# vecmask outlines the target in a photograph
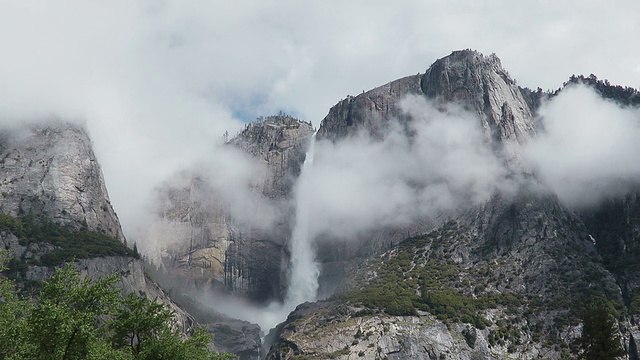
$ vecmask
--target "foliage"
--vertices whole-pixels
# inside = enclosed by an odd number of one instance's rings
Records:
[[[23,224],[20,220],[9,215],[0,213],[0,231],[7,231],[14,234],[18,237],[23,237],[25,234]]]
[[[118,240],[107,235],[83,229],[77,230],[59,225],[49,221],[41,221],[31,214],[17,218],[4,214],[0,214],[0,231],[7,231],[19,238],[22,245],[27,245],[37,243],[44,243],[52,245],[57,249],[46,252],[40,259],[37,265],[54,266],[76,259],[81,259],[105,256],[129,256],[136,257],[136,252],[128,248]]]
[[[406,316],[418,314],[418,310],[429,312],[442,321],[468,323],[481,330],[492,324],[482,314],[482,310],[503,306],[514,309],[523,305],[523,296],[518,294],[482,292],[471,294],[464,288],[461,269],[447,260],[447,247],[452,245],[459,229],[457,223],[449,222],[440,229],[429,234],[406,239],[380,261],[372,265],[376,273],[375,277],[361,281],[358,288],[339,295],[345,300],[365,308],[355,315],[361,316],[370,314],[374,311],[382,311],[390,315]],[[472,288],[471,283],[466,288]]]
[[[611,85],[608,80],[600,80],[593,74],[591,74],[587,77],[580,75],[572,75],[567,82],[563,83],[563,87],[555,91],[551,96],[554,96],[561,92],[563,88],[576,84],[584,84],[594,89],[598,94],[604,98],[612,100],[620,104],[633,107],[640,106],[640,92],[636,89],[632,87],[625,87],[618,85]]]
[[[30,310],[30,302],[22,300],[14,289],[14,284],[7,279],[0,276],[0,359],[17,358],[18,351],[22,346],[21,338],[26,332],[27,327],[26,316]],[[6,264],[11,254],[7,251],[0,251],[0,272],[7,269]]]
[[[172,327],[173,313],[157,302],[134,294],[122,298],[114,284],[118,279],[115,275],[95,280],[82,277],[70,263],[56,270],[50,279],[46,281],[38,295],[30,299],[23,299],[13,290],[14,284],[5,278],[0,278],[0,359],[128,359],[185,359],[189,360],[212,359],[227,359],[230,355],[216,354],[207,349],[212,336],[199,328],[192,336],[184,340],[180,333]],[[6,252],[1,252],[3,270],[8,257]]]
[[[592,360],[605,360],[616,359],[626,354],[621,345],[621,341],[616,328],[616,323],[608,307],[603,303],[598,303],[589,307],[583,314],[583,331],[579,341],[580,346],[583,351],[581,355],[581,359]]]

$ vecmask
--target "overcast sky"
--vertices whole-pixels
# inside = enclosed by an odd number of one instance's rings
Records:
[[[572,74],[595,74],[600,78],[635,87],[640,86],[640,49],[638,45],[640,1],[364,1],[196,1],[70,0],[58,1],[0,0],[0,116],[5,122],[52,115],[86,122],[105,175],[111,198],[127,232],[135,226],[135,217],[150,189],[182,165],[212,156],[214,144],[227,129],[233,136],[248,119],[282,110],[318,125],[331,106],[349,94],[357,94],[400,77],[425,71],[432,62],[456,49],[472,48],[487,54],[495,52],[519,85],[549,89],[557,88]]]

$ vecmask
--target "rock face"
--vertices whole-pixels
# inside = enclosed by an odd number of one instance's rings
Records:
[[[1,193],[0,212],[14,216],[30,214],[37,218],[78,229],[86,229],[108,235],[120,241],[125,241],[119,221],[110,203],[100,166],[93,152],[91,142],[85,131],[80,126],[55,120],[43,123],[2,130],[0,134],[0,189]],[[101,257],[77,260],[76,265],[83,275],[95,278],[108,275],[115,272],[123,275],[120,284],[124,293],[143,293],[152,299],[156,298],[176,313],[176,325],[186,333],[191,332],[195,323],[194,319],[174,303],[162,289],[145,275],[143,261],[130,257]],[[4,249],[11,249],[15,258],[25,261],[38,261],[42,255],[56,249],[54,245],[43,243],[32,243],[21,245],[18,236],[4,230],[0,235],[0,242]],[[19,281],[43,281],[53,274],[54,268],[29,264],[19,276]]]
[[[398,104],[399,100],[403,97],[410,94],[421,94],[421,84],[422,76],[418,74],[397,80],[354,97],[350,96],[340,102],[329,110],[329,114],[322,120],[317,136],[319,140],[325,138],[333,140],[337,140],[350,135],[354,135],[357,131],[365,130],[374,135],[381,135],[385,130],[385,124],[390,118],[402,116]]]
[[[84,130],[77,126],[66,123],[54,122],[52,124],[24,127],[11,130],[5,130],[0,133],[0,189],[1,195],[0,212],[17,216],[31,212],[37,215],[42,215],[57,223],[104,233],[122,241],[124,237],[117,217],[110,203],[100,166],[96,159],[91,146],[91,142]]]
[[[295,180],[299,176],[309,142],[314,130],[311,124],[283,115],[260,118],[255,122],[249,124],[239,135],[232,139],[229,143],[267,164],[267,171],[260,190],[265,197],[279,200],[286,199],[290,196]]]
[[[358,261],[337,255],[333,260],[343,262],[348,275],[339,291],[326,302],[301,305],[278,330],[280,335],[268,354],[268,359],[320,358],[441,359],[445,358],[468,359],[534,358],[558,359],[576,355],[576,340],[581,334],[580,313],[592,301],[604,301],[628,315],[620,323],[625,330],[621,335],[632,358],[637,355],[635,340],[638,336],[637,311],[633,304],[638,304],[637,202],[634,195],[579,216],[562,205],[553,194],[541,190],[539,182],[518,162],[518,146],[537,134],[531,93],[519,88],[502,68],[497,57],[466,50],[436,61],[424,74],[405,78],[342,101],[332,108],[321,125],[317,136],[335,141],[363,131],[376,135],[384,132],[386,124],[392,117],[411,122],[398,110],[397,101],[407,94],[422,95],[440,105],[455,103],[478,115],[486,140],[516,176],[525,179],[516,191],[497,192],[484,204],[445,215],[444,221],[404,241],[379,256]],[[389,230],[381,229],[372,233],[378,235]]]
[[[227,145],[239,149],[261,163],[265,171],[248,189],[256,198],[255,208],[246,211],[256,211],[258,203],[268,204],[268,209],[275,213],[267,226],[234,216],[230,210],[231,205],[223,193],[208,178],[187,174],[185,183],[178,185],[170,182],[158,192],[161,206],[157,211],[161,219],[160,230],[151,234],[154,238],[170,244],[161,260],[167,274],[162,276],[170,287],[223,288],[257,301],[265,301],[282,298],[283,287],[282,276],[288,260],[286,245],[290,232],[291,193],[295,179],[299,175],[309,141],[314,131],[312,125],[287,116],[273,116],[251,123],[237,136],[229,141]]]
[[[354,97],[349,97],[331,108],[328,115],[323,119],[317,137],[336,140],[363,130],[376,134],[384,132],[385,124],[389,119],[403,117],[398,105],[399,100],[408,95],[422,95],[439,103],[456,103],[479,115],[482,128],[494,147],[501,147],[509,142],[523,143],[535,133],[535,126],[532,120],[532,111],[526,101],[521,90],[502,67],[496,55],[486,56],[474,51],[465,50],[454,52],[449,56],[436,61],[425,73],[407,77],[397,80]]]
[[[521,90],[502,67],[500,61],[496,55],[485,56],[477,52],[466,50],[453,52],[451,55],[437,61],[429,68],[422,78],[421,83],[422,92],[429,98],[433,98],[440,102],[453,103],[460,103],[469,110],[473,111],[480,115],[481,123],[487,137],[491,140],[494,147],[500,147],[510,142],[521,143],[531,138],[535,131],[531,109],[525,100]]]

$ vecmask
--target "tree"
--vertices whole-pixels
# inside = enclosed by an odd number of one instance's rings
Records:
[[[30,310],[30,303],[20,298],[14,288],[14,282],[0,276],[0,359],[11,358],[17,357],[22,351],[24,344],[21,340],[26,336],[26,332],[28,328],[25,320],[25,316]],[[0,271],[8,270],[6,266],[10,258],[10,252],[3,249],[0,253]]]
[[[92,348],[92,344],[98,340],[100,327],[97,323],[97,319],[100,315],[108,314],[110,309],[118,302],[118,290],[113,286],[117,279],[115,275],[93,281],[89,278],[81,279],[77,269],[67,262],[64,267],[57,269],[51,277],[45,282],[35,305],[26,318],[29,328],[27,332],[29,341],[33,346],[29,354],[32,359],[86,359]]]
[[[109,339],[115,349],[128,349],[135,359],[181,359],[185,360],[226,359],[231,356],[212,353],[207,349],[212,336],[202,329],[197,329],[192,336],[183,341],[180,333],[172,326],[171,322],[174,318],[174,313],[157,301],[149,299],[145,296],[132,293],[125,297],[114,314],[113,321],[109,322],[110,335]]]
[[[617,331],[615,320],[609,311],[605,304],[591,305],[583,314],[583,331],[579,341],[582,351],[581,358],[587,360],[609,360],[616,359],[626,354],[621,345],[620,338]]]
[[[107,360],[162,359],[207,360],[229,359],[233,356],[211,352],[208,348],[212,336],[199,328],[192,336],[185,339],[179,331],[172,326],[173,313],[162,304],[134,294],[123,299],[114,284],[118,279],[116,274],[96,280],[81,277],[78,270],[69,262],[59,269],[44,283],[38,295],[32,298],[20,298],[13,282],[0,276],[0,359],[37,359],[70,360],[74,359]],[[0,251],[0,271],[5,270],[9,257],[7,251]]]

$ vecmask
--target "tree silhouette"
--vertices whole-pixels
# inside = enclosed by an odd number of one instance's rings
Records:
[[[580,358],[587,360],[610,360],[617,359],[625,355],[625,352],[621,345],[620,338],[617,331],[615,320],[607,308],[604,304],[590,306],[583,314],[583,331],[579,341],[580,346],[583,351]]]

